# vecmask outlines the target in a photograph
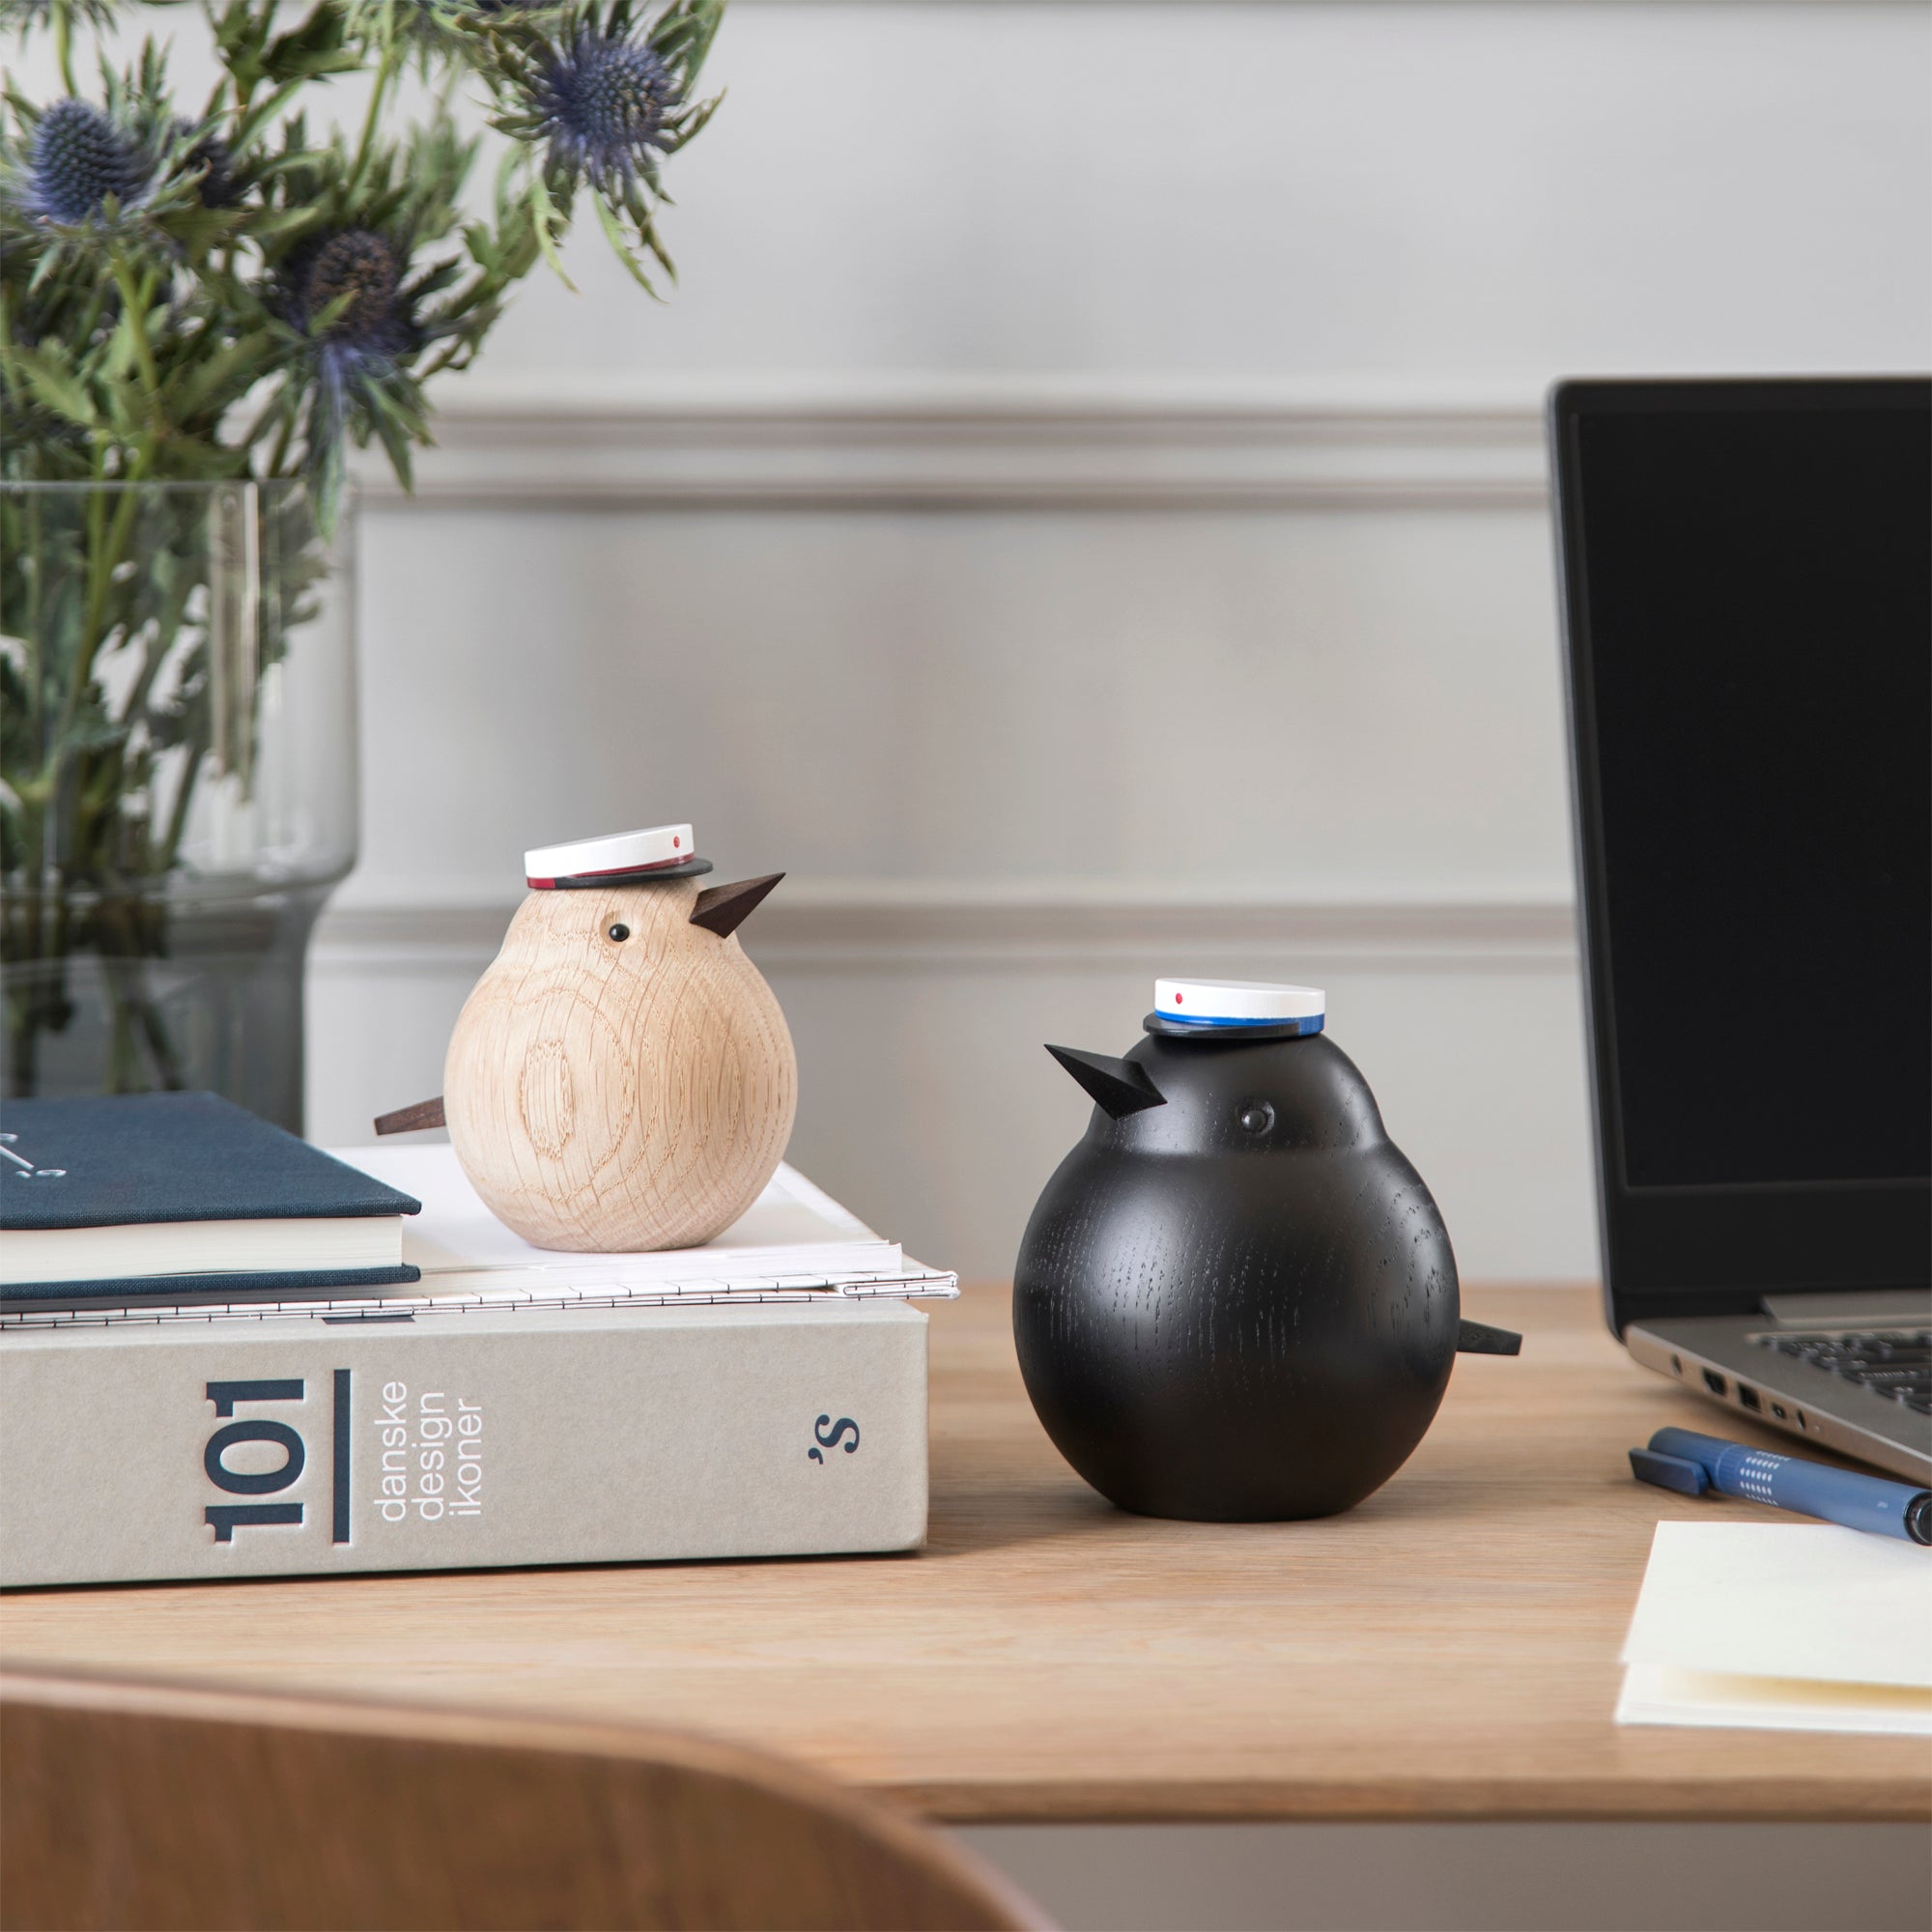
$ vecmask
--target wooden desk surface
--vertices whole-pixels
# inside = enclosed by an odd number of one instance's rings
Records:
[[[1059,1462],[1027,1406],[1012,1357],[1006,1293],[982,1288],[932,1316],[932,1540],[914,1557],[472,1574],[36,1593],[0,1602],[0,1643],[14,1660],[418,1701],[450,1700],[609,1722],[649,1719],[767,1745],[946,1819],[1569,1817],[1920,1819],[1932,1808],[1932,1746],[1921,1740],[1613,1727],[1619,1648],[1659,1515],[1771,1515],[1744,1503],[1692,1504],[1634,1484],[1623,1452],[1666,1422],[1707,1426],[1716,1412],[1630,1363],[1603,1330],[1594,1295],[1574,1288],[1473,1291],[1466,1312],[1526,1332],[1520,1359],[1461,1358],[1434,1431],[1396,1479],[1348,1517],[1297,1525],[1197,1525],[1139,1520],[1114,1511]]]

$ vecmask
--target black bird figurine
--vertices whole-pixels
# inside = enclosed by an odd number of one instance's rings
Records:
[[[1013,1320],[1018,1357],[1030,1396],[1052,1440],[1086,1481],[1122,1507],[1150,1516],[1214,1520],[1299,1520],[1347,1510],[1385,1483],[1418,1444],[1441,1402],[1456,1352],[1517,1353],[1520,1337],[1461,1320],[1456,1261],[1442,1218],[1421,1177],[1389,1139],[1363,1075],[1324,1033],[1325,998],[1318,989],[1249,982],[1160,980],[1145,1037],[1123,1058],[1047,1048],[1096,1102],[1087,1133],[1051,1178],[1027,1226],[1016,1267]]]

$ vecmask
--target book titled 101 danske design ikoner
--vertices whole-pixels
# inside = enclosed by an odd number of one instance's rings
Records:
[[[926,1517],[926,1316],[900,1301],[823,1301],[806,1305],[553,1310],[21,1329],[0,1344],[0,1586],[512,1565],[897,1550],[923,1543]]]

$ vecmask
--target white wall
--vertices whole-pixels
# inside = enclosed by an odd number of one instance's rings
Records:
[[[792,877],[743,932],[788,1008],[805,1075],[794,1158],[926,1260],[1003,1274],[1032,1199],[1087,1112],[1038,1041],[1124,1049],[1162,967],[1311,978],[1448,1215],[1466,1275],[1577,1276],[1595,1270],[1539,397],[1560,373],[1922,367],[1932,345],[1932,30],[1915,6],[836,5],[738,0],[715,57],[729,102],[673,173],[680,293],[653,308],[586,237],[570,258],[581,298],[542,279],[526,289],[476,375],[445,385],[444,438],[414,503],[376,493],[363,522],[366,857],[324,927],[311,982],[311,1131],[357,1140],[371,1113],[438,1091],[447,1025],[515,901],[524,845],[621,825],[690,816],[724,876],[786,867]]]

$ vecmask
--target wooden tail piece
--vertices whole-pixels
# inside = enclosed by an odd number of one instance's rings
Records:
[[[1460,1323],[1457,1352],[1464,1352],[1514,1356],[1521,1351],[1521,1336],[1515,1332],[1463,1319]]]
[[[373,1123],[375,1132],[380,1136],[442,1126],[446,1124],[443,1096],[436,1097],[378,1117]]]
[[[707,889],[698,894],[689,922],[722,936],[727,936],[748,917],[785,875],[781,872]]]

